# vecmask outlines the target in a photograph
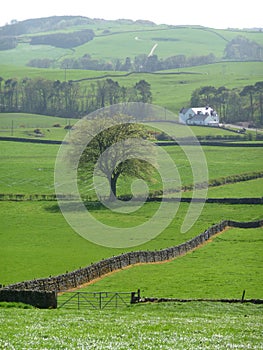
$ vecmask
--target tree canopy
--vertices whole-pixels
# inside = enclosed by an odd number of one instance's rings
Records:
[[[147,136],[147,132],[145,128],[142,124],[135,123],[133,119],[125,115],[116,115],[110,119],[98,117],[92,120],[86,120],[76,132],[76,136],[73,142],[76,147],[85,145],[88,136],[89,142],[85,146],[80,158],[78,166],[78,174],[80,182],[90,180],[95,176],[101,176],[107,179],[110,189],[109,200],[115,200],[117,195],[117,181],[121,175],[144,180],[151,182],[155,166],[155,155],[154,145],[145,140]],[[71,156],[75,156],[74,150]]]
[[[207,105],[213,106],[219,114],[221,122],[231,122],[248,121],[255,125],[263,125],[263,82],[259,81],[252,85],[245,86],[241,89],[233,88],[235,89],[229,89],[224,86],[218,88],[211,86],[204,86],[194,90],[192,94],[190,103],[192,107]]]

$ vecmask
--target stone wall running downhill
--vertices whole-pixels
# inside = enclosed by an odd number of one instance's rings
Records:
[[[221,232],[228,227],[254,228],[263,226],[263,220],[248,222],[239,222],[228,220],[226,220],[212,226],[202,233],[188,241],[179,245],[157,251],[141,251],[129,252],[116,256],[99,261],[88,266],[71,272],[52,277],[32,280],[9,285],[0,290],[0,296],[3,291],[10,290],[23,291],[27,290],[36,291],[48,291],[59,292],[68,290],[82,285],[106,274],[126,267],[132,265],[142,263],[149,263],[160,262],[173,259],[190,251],[201,245],[216,234]]]

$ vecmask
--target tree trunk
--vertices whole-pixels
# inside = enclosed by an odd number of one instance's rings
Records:
[[[253,96],[252,92],[249,93],[250,101],[250,108],[251,116],[251,120],[254,121],[254,113],[253,100]]]
[[[109,200],[111,201],[115,201],[116,199],[117,184],[117,180],[119,176],[119,174],[112,174],[109,180],[111,190]]]

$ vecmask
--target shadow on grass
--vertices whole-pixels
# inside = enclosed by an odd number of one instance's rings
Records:
[[[64,201],[60,206],[58,203],[46,206],[45,205],[45,210],[50,213],[57,213],[62,211],[65,212],[72,212],[83,211],[83,205],[81,204],[85,204],[84,205],[88,211],[92,211],[111,210],[105,205],[99,201],[94,201],[88,200],[90,201],[77,202],[79,201]],[[136,206],[140,205],[142,203],[139,198],[138,201],[129,201],[126,197],[123,199],[119,198],[119,202],[114,204],[115,203],[111,203],[110,207],[114,206],[116,210],[119,206],[120,209],[122,207],[122,203],[129,202],[129,207]],[[153,198],[149,200],[147,199],[144,204],[148,203],[149,202],[154,202],[158,203],[162,200],[158,199],[160,198],[154,199]]]
[[[83,208],[81,203],[74,201],[70,201],[66,202],[63,202],[62,206],[59,206],[56,202],[56,204],[45,206],[45,210],[50,213],[57,213],[63,211],[61,210],[68,212],[74,212],[82,210]],[[93,211],[104,210],[108,209],[100,202],[98,201],[86,201],[88,202],[84,202],[85,207],[90,211],[95,210]]]

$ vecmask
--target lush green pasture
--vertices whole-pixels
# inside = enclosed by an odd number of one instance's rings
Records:
[[[51,116],[41,115],[37,114],[19,113],[0,113],[0,129],[2,132],[7,129],[11,132],[12,126],[14,130],[19,128],[23,129],[24,128],[50,128],[59,123],[62,127],[68,125],[69,121],[68,119]]]
[[[69,49],[56,48],[51,46],[45,45],[30,45],[26,43],[21,43],[14,49],[4,51],[0,51],[0,58],[1,64],[11,65],[18,66],[26,66],[27,63],[34,58],[35,59],[50,58],[48,59],[56,60],[69,54],[70,54],[71,50]]]
[[[170,262],[159,264],[149,264],[132,267],[106,277],[95,283],[81,290],[91,291],[118,291],[116,290],[129,291],[140,287],[142,297],[163,297],[186,298],[241,298],[243,290],[246,290],[246,298],[262,298],[263,277],[262,270],[263,228],[257,229],[231,229],[216,237],[212,238],[212,242],[208,243],[204,246]]]
[[[17,65],[13,65],[9,63],[11,62],[5,64],[1,61],[0,68],[1,76],[5,79],[11,78],[22,79],[26,77],[34,79],[35,78],[44,79],[65,81],[65,69],[49,69],[28,67]],[[109,72],[94,71],[72,70],[66,70],[66,76],[67,80],[75,80],[87,77],[95,77],[109,73]]]
[[[204,350],[225,349],[261,349],[262,343],[262,309],[261,305],[245,304],[239,304],[199,303],[194,302],[185,304],[184,303],[166,304],[140,305],[114,311],[92,311],[44,310],[5,308],[0,309],[0,349],[94,349],[99,350],[114,349],[118,350],[135,349],[164,349],[193,350],[200,349]]]
[[[206,159],[210,180],[222,177],[236,174],[247,173],[259,170],[262,170],[262,148],[236,147],[226,147],[206,146],[202,146]],[[190,162],[186,160],[183,149],[175,146],[167,146],[163,148],[171,157],[175,162],[181,177],[182,184],[189,184],[193,182]],[[196,146],[185,146],[194,159],[195,154],[198,155]],[[200,170],[207,165],[200,162]]]
[[[63,128],[67,125],[75,123],[75,120],[71,120],[57,117],[49,116],[45,116],[33,114],[19,113],[0,113],[0,136],[10,136],[28,138],[36,138],[54,140],[63,140],[67,133],[67,131]],[[42,135],[37,135],[33,130],[39,129]],[[54,127],[54,125],[61,125],[58,127]]]
[[[0,113],[0,136],[8,136],[28,138],[36,138],[54,140],[63,140],[67,133],[65,126],[72,125],[78,121],[77,119],[70,119],[44,115],[21,113]],[[218,128],[195,126],[189,127],[197,138],[207,139],[211,138],[220,140],[224,138],[234,137],[238,135],[233,131]],[[156,123],[150,123],[150,128],[156,129],[157,132],[162,132],[162,130],[167,130],[170,136],[176,136],[176,138],[185,137],[185,131],[184,133],[185,126],[167,122],[160,122]],[[35,129],[39,129],[42,135],[37,135],[34,131]],[[177,118],[177,117],[167,112],[163,112],[173,118]],[[255,131],[248,131],[252,134],[252,138],[255,137]],[[242,134],[237,136],[241,139],[246,136]],[[159,119],[165,119],[165,115],[160,115]],[[263,132],[259,129],[257,133]]]
[[[218,127],[191,126],[184,126],[186,125],[172,123],[168,121],[165,122],[165,113],[159,116],[162,121],[146,123],[145,124],[149,126],[149,128],[158,131],[156,132],[160,132],[163,130],[167,132],[170,136],[174,136],[177,139],[183,138],[190,134],[189,129],[191,130],[196,137],[205,138],[221,138],[235,136],[238,134],[234,131],[237,131],[237,129],[225,129]],[[169,113],[169,117],[173,116]],[[244,136],[242,134],[238,136]],[[260,133],[260,128],[259,131]]]
[[[202,52],[203,55],[207,55],[213,52],[217,58],[222,58],[226,42],[224,39],[212,31],[205,31],[200,28],[184,27],[178,27],[173,29],[151,30],[145,30],[141,32],[127,32],[117,33],[114,35],[106,35],[98,37],[91,41],[77,48],[73,56],[81,56],[88,52],[92,57],[110,59],[117,58],[124,59],[129,56],[133,59],[136,56],[143,54],[149,54],[153,46],[157,43],[158,45],[154,53],[158,55],[159,58],[165,58],[176,55],[181,54],[188,56],[197,55],[197,51]],[[118,48],[117,52],[113,52],[113,48]]]
[[[262,306],[250,304],[241,304],[200,303],[185,303],[138,305],[110,312],[93,310],[88,311],[66,310],[43,310],[7,308],[0,309],[0,348],[20,350],[25,349],[94,349],[98,350],[113,349],[117,350],[132,349],[167,349],[190,350],[197,349],[204,350],[227,349],[262,349]]]
[[[254,180],[246,181],[233,184],[227,184],[223,186],[213,187],[209,188],[208,193],[208,198],[229,198],[227,197],[242,198],[246,197],[250,198],[253,197],[257,198],[259,197],[263,197],[263,179],[259,178]]]
[[[199,234],[215,223],[225,219],[242,220],[256,220],[262,218],[262,210],[260,206],[244,205],[221,205],[213,204],[205,205],[203,212],[192,228],[185,233],[181,233],[181,227],[189,204],[182,203],[175,217],[168,227],[156,238],[140,246],[129,249],[112,249],[96,245],[82,238],[69,226],[59,210],[55,202],[0,202],[1,239],[0,254],[0,283],[5,284],[41,277],[46,277],[50,275],[55,275],[76,269],[110,256],[120,254],[125,251],[143,249],[155,250],[179,244]],[[95,216],[98,221],[109,225],[125,227],[140,224],[151,217],[158,207],[158,203],[146,203],[142,209],[128,215],[115,213],[100,207],[90,209],[91,214]],[[160,220],[166,219],[165,212],[160,216]],[[126,287],[122,285],[116,290],[121,290]],[[135,283],[134,288],[141,287]]]
[[[0,193],[47,194],[54,193],[54,165],[59,146],[53,145],[36,144],[15,142],[6,142],[2,141],[0,144],[1,149],[0,160],[1,158],[0,168],[1,172],[0,181]],[[226,176],[262,170],[262,148],[238,147],[225,147],[203,146],[209,173],[209,179],[215,179]],[[193,180],[190,162],[186,158],[182,148],[175,146],[167,146],[163,148],[171,157],[174,161],[180,174],[182,184],[187,185],[192,184]],[[125,179],[121,179],[119,185],[119,193],[124,194],[130,191]],[[196,146],[185,146],[190,148],[193,158],[197,150]],[[153,188],[157,190],[161,188],[161,183],[157,182]],[[207,166],[205,164],[200,164],[200,169]],[[167,165],[164,162],[160,167]]]
[[[56,156],[59,146],[55,145],[50,145],[13,142],[7,142],[1,141],[0,146],[1,150],[0,157],[1,160],[0,165],[0,193],[54,193],[54,168]]]
[[[55,140],[63,140],[67,133],[67,132],[64,128],[50,127],[45,127],[45,126],[40,128],[40,134],[36,134],[34,130],[36,129],[34,128],[27,128],[21,127],[12,129],[12,125],[10,129],[8,129],[0,130],[0,136],[5,137],[10,137],[10,136],[14,137],[23,138],[34,139]]]

